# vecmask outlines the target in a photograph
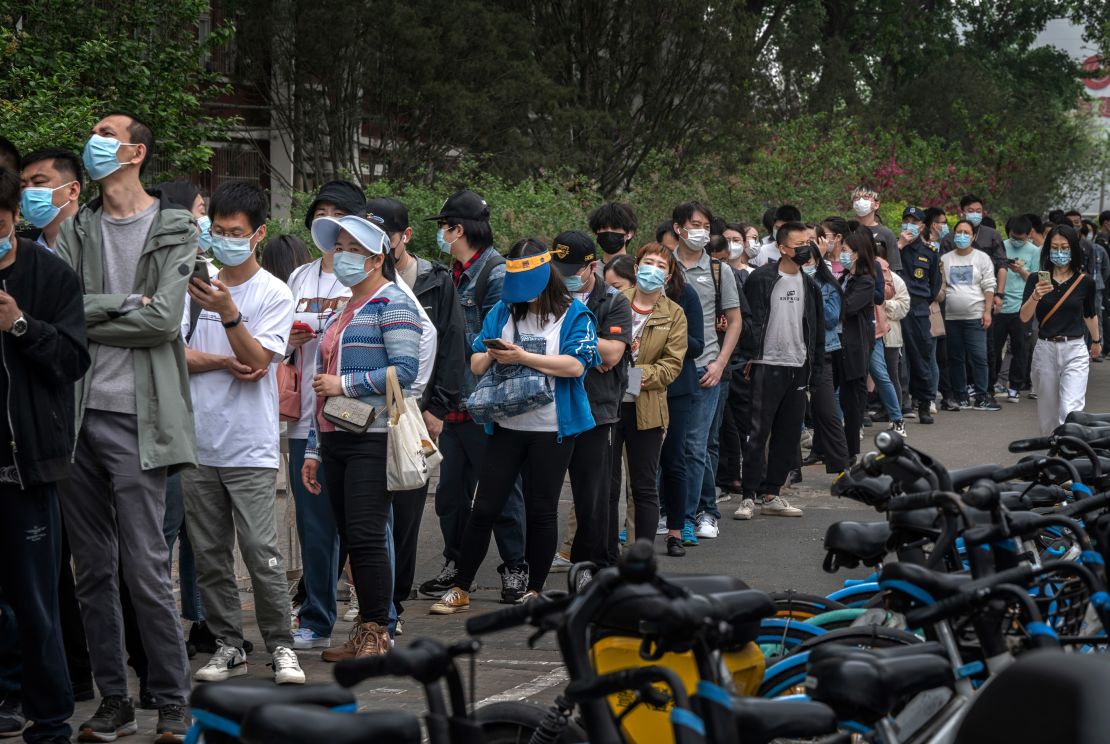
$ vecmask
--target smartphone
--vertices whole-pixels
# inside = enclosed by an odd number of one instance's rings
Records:
[[[1038,282],[1050,282],[1050,272],[1046,271],[1038,271]]]
[[[211,281],[209,271],[209,265],[203,257],[197,255],[190,281],[193,279],[199,279],[207,283],[211,284]]]
[[[487,349],[506,350],[509,348],[505,343],[505,342],[498,338],[492,339],[483,339],[482,343],[486,346]]]
[[[292,330],[311,334],[315,337],[316,332],[309,324],[303,321],[295,321],[292,325]]]

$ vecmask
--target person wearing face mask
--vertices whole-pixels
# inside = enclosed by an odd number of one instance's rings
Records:
[[[428,219],[437,225],[436,241],[440,251],[453,259],[451,271],[465,326],[467,360],[471,355],[470,348],[488,314],[499,303],[506,274],[505,260],[493,245],[489,206],[481,196],[466,188],[447,197],[438,214]],[[443,458],[436,495],[436,511],[444,541],[444,563],[438,575],[419,585],[420,594],[439,598],[454,585],[463,531],[467,522],[485,455],[488,439],[465,410],[465,402],[477,382],[467,364],[458,406],[447,414],[439,444]],[[502,580],[502,601],[509,603],[518,601],[527,589],[529,567],[525,561],[524,502],[519,482],[495,523],[494,534],[502,563],[498,569]]]
[[[619,255],[629,255],[629,247],[638,229],[638,222],[634,211],[630,204],[614,202],[606,202],[591,213],[588,219],[588,226],[595,235],[597,243],[603,253],[603,260],[606,265]]]
[[[861,226],[866,227],[872,234],[874,242],[884,247],[883,253],[886,257],[892,271],[900,271],[902,267],[900,254],[898,249],[901,245],[893,232],[879,221],[879,211],[881,204],[879,192],[871,187],[862,185],[853,190],[851,197],[853,210]]]
[[[722,235],[727,242],[728,252],[722,259],[738,272],[738,279],[742,276],[745,282],[747,275],[756,268],[750,265],[751,257],[758,253],[759,242],[755,229],[744,223],[726,223]],[[748,235],[754,236],[749,241]]]
[[[995,265],[996,271],[1005,268],[1007,263],[1006,251],[1002,238],[996,230],[988,224],[984,224],[985,210],[985,202],[978,196],[970,193],[961,197],[959,204],[960,217],[966,220],[971,225],[973,232],[973,243],[975,249],[986,253]],[[946,253],[955,249],[954,230],[942,241],[941,252]]]
[[[530,238],[516,242],[507,254],[507,272],[499,305],[489,314],[472,346],[471,368],[475,375],[483,375],[494,365],[525,365],[549,378],[552,401],[534,405],[519,413],[497,413],[485,428],[489,442],[473,508],[464,533],[456,582],[430,610],[431,614],[443,615],[466,611],[470,608],[469,590],[488,550],[493,526],[522,473],[527,473],[527,553],[530,570],[525,603],[542,592],[558,542],[558,504],[560,491],[579,435],[593,428],[594,422],[584,381],[587,371],[601,364],[593,313],[570,294],[558,272],[551,268],[552,253],[546,244]],[[607,474],[595,474],[603,480]]]
[[[955,250],[943,255],[942,264],[947,289],[945,299],[945,323],[950,379],[953,390],[959,397],[960,409],[973,408],[972,403],[966,399],[968,389],[966,369],[969,361],[972,372],[972,383],[975,393],[974,409],[984,411],[996,411],[1001,409],[990,396],[987,355],[988,342],[987,333],[993,319],[993,301],[997,284],[993,263],[987,255],[973,248],[973,226],[965,219],[960,219],[953,230]]]
[[[186,523],[195,552],[199,585],[208,627],[217,641],[217,650],[193,678],[200,682],[218,681],[247,672],[232,545],[238,543],[253,584],[259,630],[273,661],[275,681],[280,684],[305,682],[292,646],[289,622],[290,603],[274,517],[277,469],[280,465],[276,373],[270,368],[284,356],[295,309],[289,287],[260,267],[255,254],[266,233],[267,198],[257,186],[244,182],[227,182],[215,191],[211,198],[213,254],[223,266],[216,279],[192,279],[181,324],[181,336],[187,338],[186,354],[197,435],[198,468],[182,473]],[[201,312],[189,312],[194,304]]]
[[[2,640],[5,682],[14,681],[15,689],[4,689],[3,736],[22,736],[26,742],[69,741],[74,704],[63,641],[59,603],[63,537],[59,499],[59,483],[69,476],[75,436],[72,417],[74,385],[90,366],[79,278],[67,265],[32,240],[16,236],[15,227],[19,220],[20,184],[18,173],[0,165],[0,352],[4,361],[0,368],[0,400],[4,401],[5,413],[0,419],[0,512],[2,516],[0,577],[3,587],[5,632]]]
[[[713,216],[708,207],[696,202],[686,202],[675,207],[672,214],[673,228],[681,239],[676,255],[688,286],[694,289],[702,306],[705,346],[698,360],[699,389],[695,394],[692,422],[686,441],[689,492],[686,518],[689,523],[683,534],[683,544],[696,544],[698,537],[717,538],[719,514],[715,492],[716,466],[708,452],[717,450],[719,428],[725,401],[721,381],[743,328],[738,289],[733,271],[722,271],[720,263],[706,253]],[[718,331],[724,334],[718,341]]]
[[[932,363],[933,346],[930,321],[930,305],[937,300],[942,288],[939,256],[928,244],[921,233],[921,227],[924,223],[924,213],[914,207],[909,207],[903,211],[903,225],[914,227],[903,231],[898,243],[902,268],[899,272],[907,286],[911,299],[910,313],[902,319],[901,326],[910,374],[910,391],[921,424],[932,424],[934,420],[930,410],[931,403],[935,398]]]
[[[53,252],[62,222],[76,214],[82,189],[83,171],[79,157],[68,150],[57,148],[45,148],[24,155],[20,162],[21,198],[21,216],[32,224],[39,232],[33,239],[40,245]]]
[[[1008,260],[1007,269],[1001,273],[997,293],[1003,297],[1001,311],[994,316],[995,342],[993,350],[996,368],[1001,369],[1005,345],[1009,340],[1011,357],[1007,385],[1007,401],[1016,404],[1020,399],[1020,391],[1029,389],[1029,374],[1026,348],[1027,324],[1022,322],[1019,314],[1024,298],[1024,288],[1031,274],[1039,263],[1040,251],[1030,238],[1033,226],[1027,216],[1019,215],[1010,219],[1006,225],[1007,239],[1005,243]]]
[[[875,286],[878,281],[874,254],[875,246],[870,230],[863,228],[851,233],[844,245],[840,260],[846,271],[841,278],[843,293],[843,316],[841,336],[840,371],[840,402],[844,412],[845,436],[849,457],[853,459],[859,455],[860,433],[866,408],[866,381],[875,338]]]
[[[789,204],[784,204],[775,209],[769,232],[755,257],[750,262],[751,266],[758,267],[779,260],[780,256],[776,237],[779,227],[787,222],[801,222],[801,214],[797,207]]]
[[[745,334],[746,355],[752,360],[745,370],[751,381],[751,421],[742,474],[743,500],[735,518],[748,519],[758,503],[764,516],[802,517],[802,510],[789,504],[779,493],[789,471],[796,465],[799,434],[802,430],[806,404],[806,392],[819,384],[824,357],[824,317],[821,292],[815,281],[800,269],[809,261],[812,251],[807,240],[807,228],[801,222],[787,222],[778,229],[778,242],[782,258],[778,263],[762,266],[751,274],[744,288],[751,310],[751,334]]]
[[[1089,368],[1089,359],[1102,353],[1102,340],[1098,335],[1097,312],[1093,279],[1082,271],[1087,262],[1077,233],[1072,227],[1057,225],[1048,231],[1039,259],[1038,271],[1051,273],[1044,282],[1036,272],[1027,279],[1020,315],[1023,322],[1029,322],[1035,317],[1038,323],[1038,339],[1032,355],[1031,375],[1038,398],[1038,416],[1042,435],[1049,435],[1063,422],[1069,412],[1084,410]],[[1085,333],[1092,341],[1089,351],[1085,342]]]
[[[388,416],[378,413],[364,432],[345,431],[335,426],[322,414],[329,398],[356,398],[379,411],[383,410],[389,368],[393,368],[402,391],[412,393],[421,374],[420,349],[424,323],[418,302],[398,282],[387,234],[370,220],[355,216],[317,218],[313,223],[313,242],[333,245],[335,276],[353,292],[350,300],[340,312],[332,315],[323,331],[311,384],[317,396],[301,477],[308,492],[320,495],[323,474],[342,538],[350,557],[351,571],[359,605],[359,618],[343,651],[354,658],[386,654],[392,645],[389,627],[393,605],[393,568],[390,557],[389,521],[394,494],[388,490],[386,472]]]
[[[154,136],[149,127],[131,114],[113,113],[96,122],[81,159],[90,178],[100,183],[100,197],[83,205],[74,217],[62,223],[56,246],[57,255],[82,275],[91,367],[79,388],[76,404],[78,438],[73,469],[62,504],[75,564],[77,587],[96,685],[103,697],[95,714],[79,726],[82,737],[110,737],[135,729],[134,707],[129,694],[121,628],[119,593],[120,569],[132,594],[148,663],[148,690],[159,713],[158,733],[182,736],[189,725],[185,708],[189,691],[186,652],[169,573],[168,551],[163,535],[167,474],[196,464],[195,436],[181,328],[186,290],[197,250],[197,225],[189,212],[143,188],[140,173],[152,156]],[[119,555],[104,546],[128,545]]]

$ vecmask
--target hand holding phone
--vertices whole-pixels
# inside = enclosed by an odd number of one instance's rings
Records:
[[[492,349],[504,351],[509,349],[507,344],[499,338],[494,338],[492,339],[483,339],[482,342],[487,349]]]
[[[315,336],[316,332],[309,324],[303,321],[295,321],[292,325],[292,331],[295,332],[306,333]]]
[[[1046,271],[1038,271],[1038,282],[1051,282],[1051,277],[1050,272]]]
[[[190,280],[195,279],[199,279],[206,283],[211,284],[211,280],[209,270],[209,265],[205,259],[198,255],[195,260],[193,271]]]

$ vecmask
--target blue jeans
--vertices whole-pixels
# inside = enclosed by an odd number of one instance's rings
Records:
[[[937,359],[937,337],[932,337],[930,347],[930,357],[932,373],[932,397],[931,401],[935,401],[939,392],[940,380],[940,368]]]
[[[692,404],[690,425],[686,438],[687,494],[685,520],[692,522],[702,497],[702,488],[708,465],[708,444],[713,423],[718,413],[718,401],[720,394],[720,384],[710,388],[699,387],[692,395]],[[698,379],[705,374],[705,368],[697,368]],[[713,476],[710,472],[711,483]]]
[[[979,319],[971,320],[945,320],[950,381],[953,389],[958,398],[963,400],[967,393],[967,384],[966,363],[970,360],[972,372],[972,383],[977,401],[988,398],[987,333]]]
[[[393,534],[394,520],[394,512],[391,505],[387,520],[386,538],[387,555],[390,567],[390,574],[391,578],[389,596],[392,597],[396,578],[396,554]],[[398,618],[397,608],[395,602],[389,601],[388,630],[392,638],[395,634]],[[336,582],[332,581],[333,587]]]
[[[708,434],[706,449],[706,464],[703,470],[703,475],[699,491],[700,496],[696,512],[706,512],[718,520],[721,516],[717,505],[716,476],[719,460],[719,452],[720,430],[723,418],[724,409],[728,399],[729,385],[729,378],[723,377],[721,381],[715,388],[718,392],[716,404]]]
[[[326,478],[319,478],[322,490],[319,495],[313,495],[306,490],[300,475],[303,466],[307,439],[289,439],[289,483],[295,502],[296,524],[301,553],[305,597],[300,610],[300,627],[309,629],[321,636],[330,636],[336,621],[336,587],[339,568],[339,535],[330,499],[327,491]]]
[[[179,577],[181,601],[181,615],[184,619],[199,623],[205,619],[204,610],[198,587],[194,556],[184,520],[185,513],[180,473],[166,477],[166,508],[163,523],[164,536],[168,547],[169,561],[168,571],[172,568],[173,549],[175,542],[180,542],[179,557]]]
[[[875,385],[876,391],[886,411],[891,422],[901,422],[903,418],[897,392],[890,378],[885,359],[885,349],[882,339],[876,339],[870,358],[869,371]]]

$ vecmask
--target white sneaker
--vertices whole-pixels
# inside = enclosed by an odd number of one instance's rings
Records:
[[[343,619],[348,622],[353,622],[360,616],[360,611],[358,597],[353,585],[350,589],[348,608],[344,614]]]
[[[403,635],[404,619],[398,618],[395,629],[394,634],[395,636],[399,636]]]
[[[781,495],[776,495],[771,500],[763,501],[761,508],[761,514],[767,516],[800,517],[803,515],[803,510],[799,508],[791,506]]]
[[[561,572],[569,570],[570,566],[573,565],[568,556],[565,556],[562,552],[557,552],[551,563],[550,572]]]
[[[195,672],[193,676],[194,680],[200,682],[212,682],[221,681],[248,673],[248,666],[245,654],[241,649],[226,645],[221,641],[217,640],[217,649],[206,664]]]
[[[331,644],[331,638],[319,635],[310,629],[306,628],[299,628],[292,633],[294,649],[328,648]]]
[[[278,645],[272,655],[272,666],[274,670],[274,680],[276,684],[304,684],[306,680],[305,675],[299,664],[296,654],[292,649]]]
[[[937,415],[937,406],[935,401],[929,404],[929,406],[930,414],[934,416]]]
[[[812,447],[814,432],[813,430],[808,428],[803,430],[800,440],[800,445],[801,449],[808,449]]]
[[[743,520],[751,520],[753,517],[755,504],[753,500],[748,498],[744,498],[739,506],[734,513],[734,519]]]
[[[695,535],[700,539],[704,538],[713,539],[719,537],[719,528],[717,523],[717,519],[708,513],[702,512],[696,516],[696,524]]]
[[[656,535],[659,536],[663,535],[667,535],[669,531],[667,527],[667,522],[666,517],[660,517],[657,526]]]

